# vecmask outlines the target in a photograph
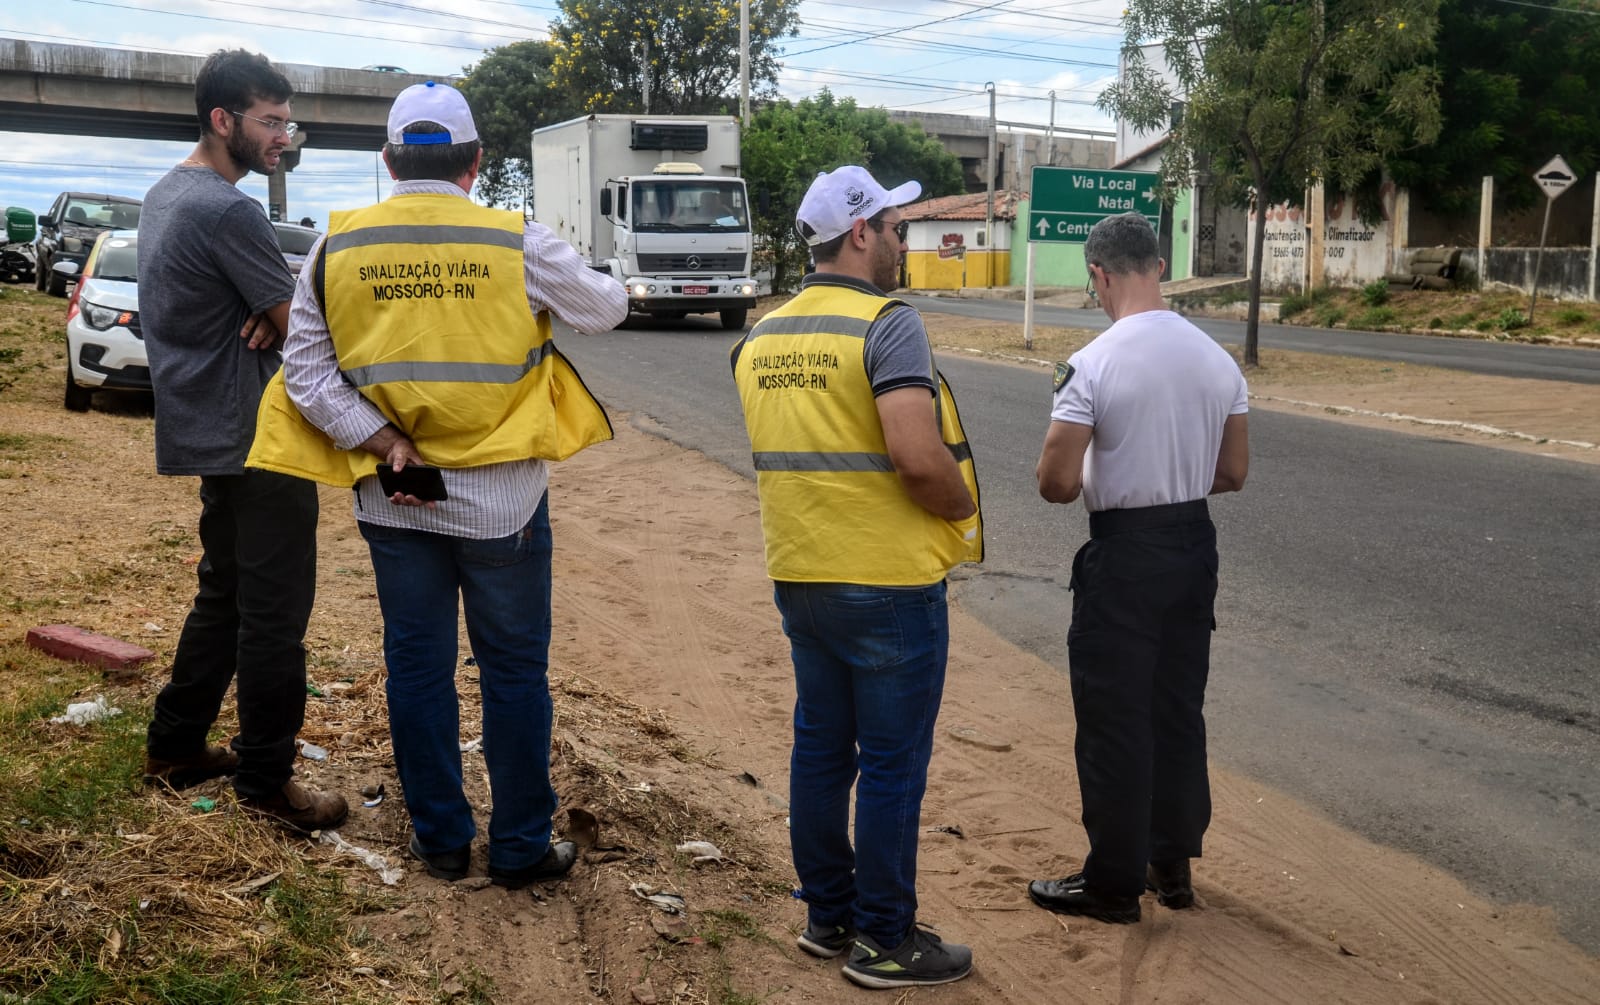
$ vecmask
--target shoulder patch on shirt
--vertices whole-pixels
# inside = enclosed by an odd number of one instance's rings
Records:
[[[1075,371],[1073,366],[1065,362],[1056,362],[1053,381],[1053,391],[1058,392],[1069,382]]]

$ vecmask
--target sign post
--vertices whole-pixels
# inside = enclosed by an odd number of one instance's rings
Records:
[[[1527,321],[1532,324],[1537,296],[1543,254],[1553,202],[1577,180],[1570,167],[1559,154],[1534,174],[1534,179],[1547,196],[1546,208],[1542,224],[1540,244],[1537,254]],[[1481,270],[1484,263],[1480,263]]]
[[[1159,232],[1161,206],[1155,192],[1160,176],[1152,172],[1118,171],[1036,165],[1032,168],[1028,228],[1028,248],[1029,264],[1025,297],[1024,341],[1027,348],[1032,349],[1033,254],[1035,243],[1084,243],[1092,227],[1102,219],[1127,212],[1139,212]]]

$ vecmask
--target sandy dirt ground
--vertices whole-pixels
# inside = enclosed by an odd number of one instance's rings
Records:
[[[408,831],[388,748],[381,681],[381,632],[370,570],[343,491],[323,490],[318,601],[307,642],[322,697],[311,700],[305,737],[329,750],[328,761],[300,763],[306,778],[347,794],[383,782],[391,796],[375,809],[356,808],[342,834],[405,870],[380,910],[363,916],[371,997],[426,1001],[439,994],[509,1003],[642,1002],[855,1002],[871,997],[795,947],[804,907],[792,898],[786,824],[791,673],[764,566],[755,486],[722,467],[648,434],[616,410],[617,439],[556,467],[550,497],[556,544],[552,677],[557,703],[554,777],[565,808],[557,826],[584,839],[585,856],[567,881],[513,893],[484,885],[481,846],[472,879],[449,885],[427,877],[403,852]],[[1087,848],[1080,825],[1067,680],[991,633],[954,606],[950,668],[924,810],[919,883],[922,919],[975,950],[975,974],[948,987],[876,993],[883,1002],[1012,1003],[1101,1002],[1591,1002],[1600,983],[1600,962],[1560,939],[1548,910],[1489,902],[1424,862],[1362,840],[1283,794],[1238,775],[1214,771],[1215,814],[1204,859],[1196,864],[1197,909],[1173,913],[1146,897],[1140,925],[1113,926],[1052,916],[1028,903],[1026,880],[1074,872]],[[159,653],[147,679],[91,687],[136,703],[154,696],[186,609],[197,555],[195,482],[153,475],[149,408],[106,401],[82,417],[61,412],[57,379],[22,380],[0,399],[0,529],[8,543],[0,578],[0,633],[11,643],[33,624],[65,621],[147,645]],[[1318,411],[1334,405],[1490,424],[1545,438],[1600,443],[1593,388],[1453,375],[1409,383],[1352,377],[1271,382],[1252,377],[1256,393],[1315,404],[1281,406]],[[372,870],[323,846],[300,841],[300,854],[359,883],[378,885]],[[475,738],[476,670],[464,661],[458,679],[464,700],[463,741]],[[696,866],[675,844],[709,840],[725,859]],[[488,805],[481,754],[465,755],[474,803]],[[682,894],[688,910],[675,918],[642,898],[657,891]],[[1461,430],[1444,434],[1560,454],[1552,446]],[[1593,449],[1568,447],[1571,457],[1592,461]]]

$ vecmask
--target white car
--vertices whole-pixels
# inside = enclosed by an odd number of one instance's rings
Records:
[[[64,404],[69,411],[88,411],[94,389],[151,390],[149,365],[139,320],[137,289],[137,231],[115,230],[98,237],[79,275],[75,263],[59,263],[55,271],[68,279],[76,279],[76,286],[69,302],[66,327],[68,357]]]

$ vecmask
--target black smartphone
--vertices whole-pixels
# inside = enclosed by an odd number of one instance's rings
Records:
[[[422,465],[408,465],[398,472],[388,463],[379,463],[376,470],[381,485],[386,495],[403,494],[410,495],[425,501],[441,501],[448,498],[442,474],[439,468]]]

